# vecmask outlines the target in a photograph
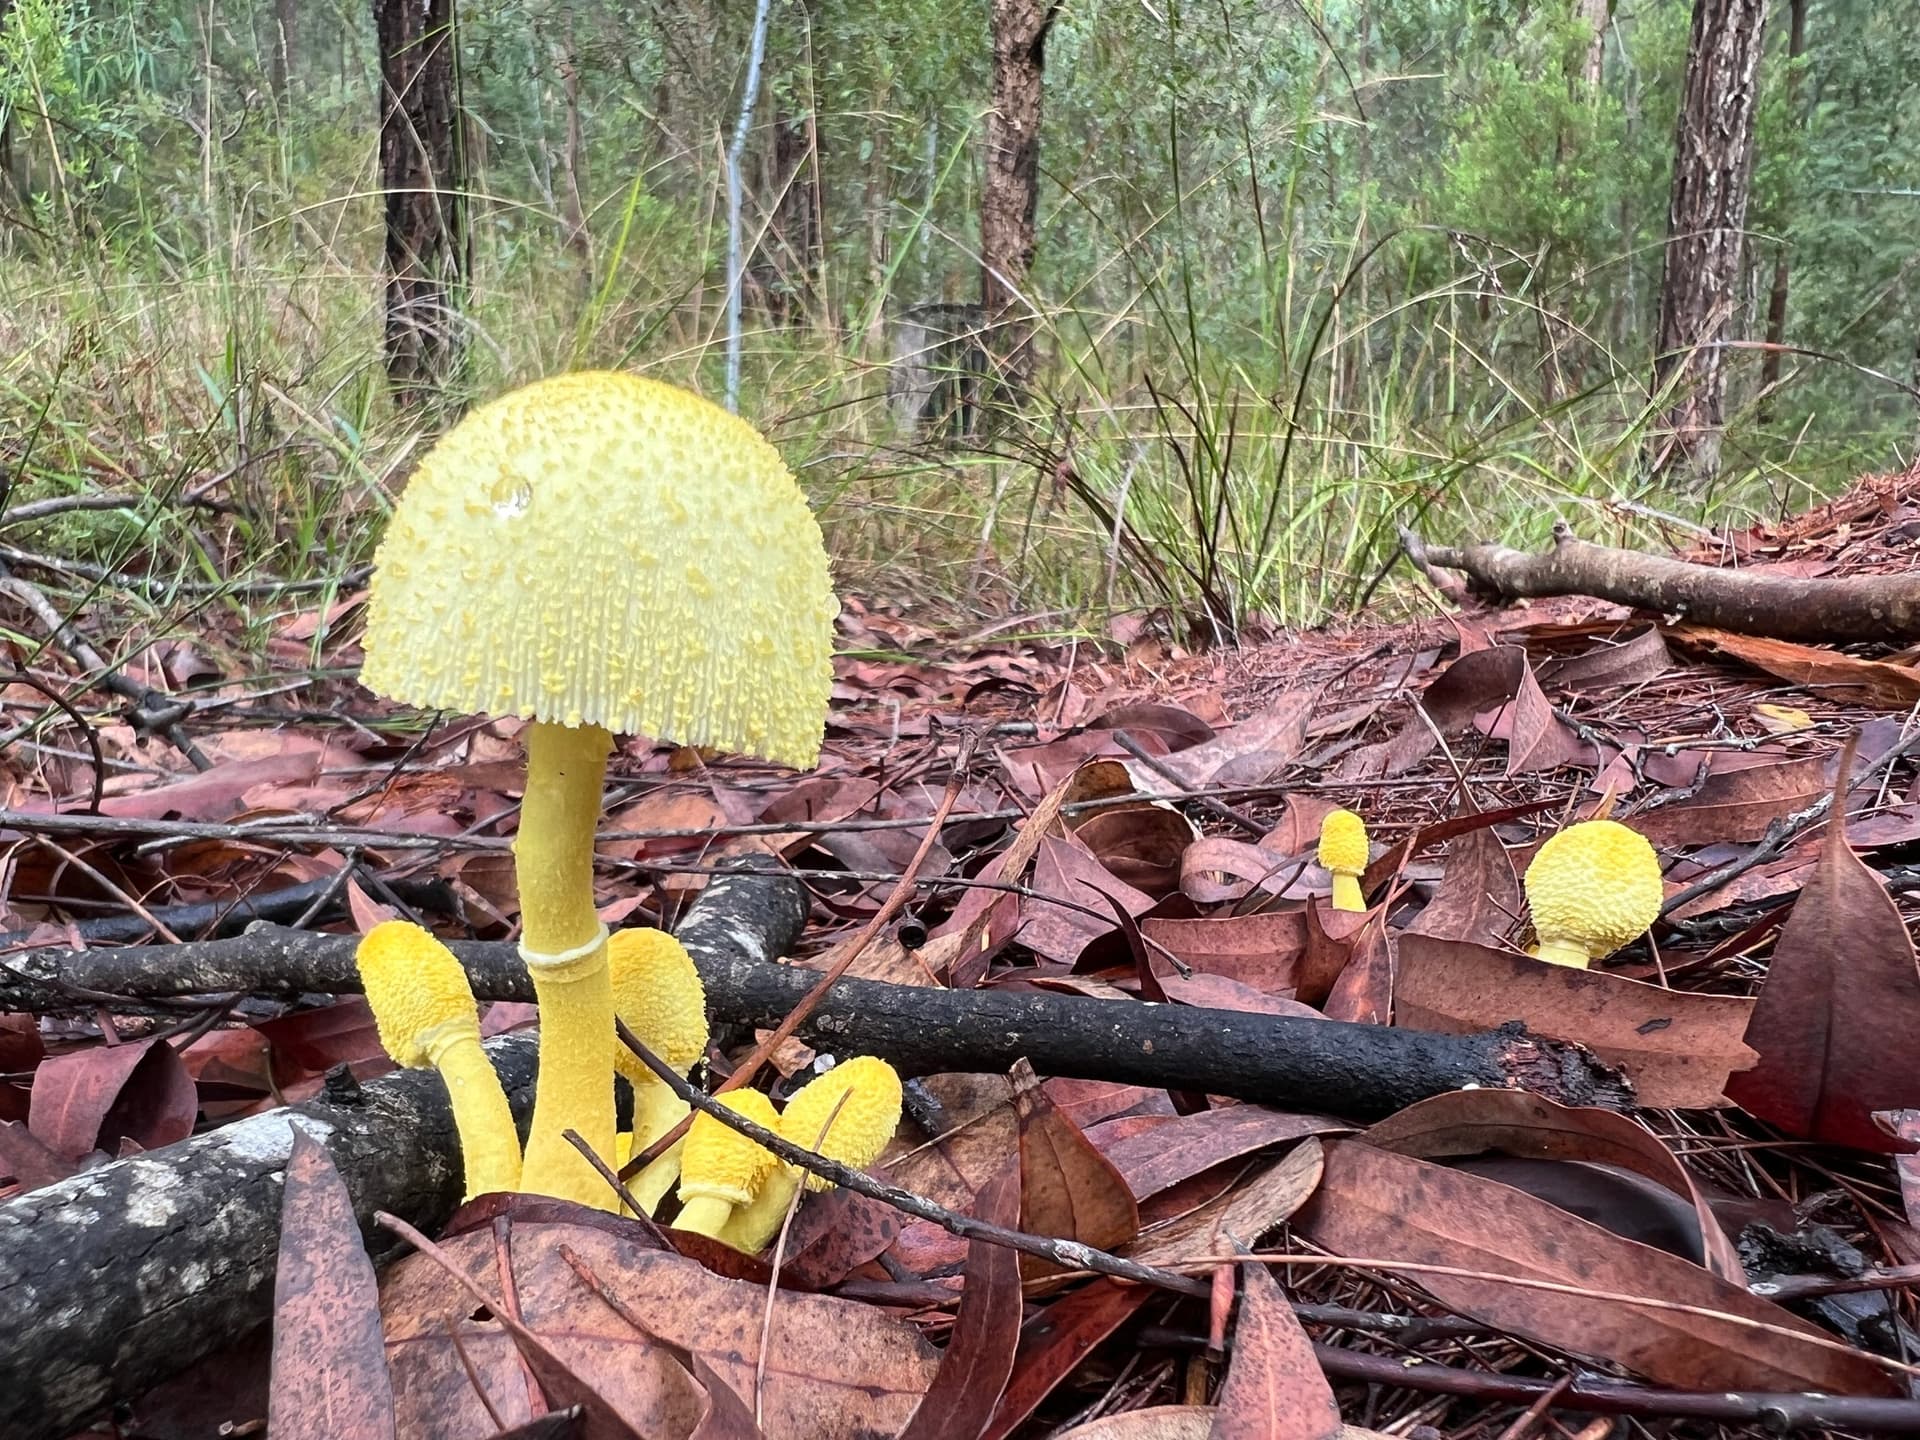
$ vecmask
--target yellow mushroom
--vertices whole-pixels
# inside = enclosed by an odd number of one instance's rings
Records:
[[[703,986],[689,955],[676,938],[658,929],[627,929],[615,932],[608,942],[608,959],[616,1013],[646,1046],[684,1078],[704,1055],[709,1035]],[[684,1119],[689,1107],[617,1038],[613,1057],[616,1069],[629,1080],[634,1092],[633,1130],[628,1135],[628,1155],[642,1152]],[[631,1182],[629,1189],[649,1216],[673,1183],[679,1164],[680,1148],[678,1143]]]
[[[359,942],[356,961],[384,1050],[403,1068],[437,1068],[447,1088],[464,1161],[467,1197],[518,1188],[521,1168],[520,1142],[503,1088],[482,1048],[476,1004],[464,969],[449,949],[418,925],[398,920],[379,923]]]
[[[391,518],[370,587],[363,681],[374,692],[420,708],[527,718],[528,775],[515,852],[523,925],[522,948],[542,1011],[540,1077],[522,1177],[527,1190],[610,1208],[611,1191],[562,1133],[574,1128],[601,1158],[613,1152],[613,1014],[605,931],[593,908],[593,840],[612,735],[626,733],[750,754],[805,768],[818,758],[830,685],[834,600],[819,528],[781,457],[746,423],[691,393],[635,376],[591,371],[535,382],[471,412],[422,458]]]
[[[899,1124],[903,1098],[901,1079],[889,1064],[875,1057],[856,1057],[840,1064],[795,1093],[780,1118],[779,1133],[787,1141],[860,1170],[875,1163]],[[808,1190],[825,1191],[833,1183],[785,1162],[773,1169],[745,1207],[737,1210],[718,1238],[750,1255],[763,1250],[778,1232],[795,1195],[804,1182]]]
[[[779,1162],[769,1150],[704,1111],[695,1115],[685,1139],[680,1168],[679,1193],[682,1207],[673,1228],[717,1238],[737,1207],[745,1206]],[[717,1096],[720,1103],[739,1115],[771,1130],[777,1130],[780,1120],[769,1098],[759,1091],[744,1089]]]
[[[1524,885],[1538,941],[1533,953],[1543,961],[1580,968],[1615,951],[1645,932],[1659,915],[1664,893],[1659,862],[1651,844],[1637,832],[1613,820],[1592,820],[1571,825],[1548,839],[1536,854],[1525,875]]]
[[[1369,860],[1369,843],[1364,823],[1359,815],[1347,809],[1336,809],[1328,814],[1322,823],[1317,856],[1319,864],[1333,875],[1332,908],[1339,911],[1364,912],[1367,907],[1359,882]]]

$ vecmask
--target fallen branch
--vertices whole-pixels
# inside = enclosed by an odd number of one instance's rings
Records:
[[[934,989],[844,978],[835,984],[798,1033],[811,1044],[843,1053],[876,1053],[909,1074],[1005,1070],[1022,1057],[1046,1075],[1107,1080],[1235,1097],[1359,1118],[1381,1117],[1427,1096],[1470,1086],[1526,1089],[1566,1104],[1625,1108],[1633,1102],[1628,1084],[1581,1046],[1530,1035],[1518,1024],[1478,1034],[1446,1035],[1370,1025],[1174,1005],[1131,1004],[1035,991]],[[355,938],[260,927],[234,940],[84,951],[47,950],[0,958],[0,1010],[46,1011],[79,1008],[69,991],[122,994],[139,997],[245,992],[292,999],[303,993],[356,993],[360,988],[352,957]],[[680,930],[698,964],[715,1018],[764,1028],[777,1025],[803,1001],[820,977],[811,971],[766,963],[780,954],[751,940],[760,928],[727,918],[750,912],[771,921],[804,912],[804,892],[787,876],[762,872],[718,877],[705,893],[725,902],[695,909]],[[514,946],[505,943],[455,942],[477,997],[531,1001],[533,990]]]
[[[429,1071],[405,1071],[361,1085],[346,1081],[320,1100],[267,1112],[169,1147],[102,1166],[0,1204],[0,1310],[8,1339],[0,1349],[0,1434],[11,1440],[50,1440],[71,1434],[106,1404],[132,1396],[246,1333],[269,1317],[284,1177],[295,1125],[324,1144],[348,1187],[376,1258],[387,1241],[371,1224],[377,1210],[436,1227],[452,1212],[461,1192],[457,1140],[441,1079]],[[710,886],[678,931],[697,960],[710,965],[732,956],[764,967],[797,939],[805,912],[798,885],[775,875]],[[530,1115],[537,1060],[535,1036],[514,1033],[487,1043],[521,1127]],[[353,938],[344,936],[348,969]]]
[[[1498,600],[1583,594],[1738,633],[1809,642],[1906,641],[1920,639],[1920,577],[1912,573],[1843,577],[1797,578],[1693,564],[1669,557],[1594,545],[1576,539],[1566,522],[1556,521],[1550,550],[1532,555],[1490,542],[1460,547],[1430,545],[1404,526],[1399,532],[1403,550],[1415,567],[1430,575],[1436,567],[1464,572],[1475,592]]]

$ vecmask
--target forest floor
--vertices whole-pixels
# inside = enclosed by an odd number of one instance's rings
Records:
[[[451,1349],[420,1343],[455,1303],[425,1255],[386,1271],[380,1307],[345,1315],[271,1352],[261,1330],[129,1404],[110,1433],[148,1438],[250,1432],[282,1379],[329,1335],[382,1334],[401,1436],[491,1435],[582,1403],[532,1434],[692,1434],[675,1385],[705,1391],[706,1434],[760,1433],[719,1400],[731,1388],[768,1435],[1334,1435],[1345,1424],[1392,1435],[1920,1433],[1912,1285],[1920,1276],[1920,1161],[1894,1155],[1920,1127],[1920,977],[1910,936],[1920,917],[1920,672],[1913,653],[1733,636],[1579,596],[1320,629],[1193,649],[1176,616],[1122,616],[1103,643],[1008,643],[1018,630],[847,598],[825,757],[811,775],[631,741],[614,755],[599,853],[599,901],[609,923],[673,925],[727,857],[774,855],[807,885],[811,915],[793,962],[899,986],[1095,999],[1121,1017],[1151,1001],[1231,1018],[1269,1015],[1469,1036],[1521,1019],[1533,1034],[1581,1044],[1632,1083],[1632,1105],[1558,1103],[1548,1087],[1446,1086],[1382,1113],[1279,1092],[1239,1098],[1088,1074],[922,1074],[878,1177],[957,1212],[1095,1248],[1066,1273],[840,1189],[801,1206],[785,1282],[646,1224],[527,1211],[515,1221],[508,1304],[545,1351],[486,1319]],[[119,697],[91,690],[87,638],[128,624],[110,580],[17,572],[3,583],[15,677],[6,687],[5,966],[44,947],[167,946],[236,930],[247,917],[348,934],[396,912],[460,941],[512,938],[517,914],[510,855],[522,771],[516,725],[469,720],[427,729],[356,688],[359,592],[275,620],[264,647],[304,678],[262,685],[229,612],[209,606],[201,631],[139,650]],[[392,1069],[359,997],[219,995],[170,1012],[89,992],[47,1012],[0,1014],[0,1208],[8,1196],[264,1112]],[[1588,971],[1534,961],[1521,877],[1542,840],[1565,823],[1607,812],[1646,835],[1663,859],[1668,908],[1651,933]],[[1910,572],[1920,523],[1920,469],[1869,481],[1807,516],[1705,540],[1688,559],[1797,576]],[[1373,840],[1364,914],[1332,910],[1315,843],[1336,806],[1361,814]],[[360,1235],[290,1208],[316,1261],[359,1250]],[[443,1247],[490,1284],[502,1231],[480,1225]],[[489,1036],[528,1026],[531,1006],[500,999],[483,1016]],[[776,1053],[778,1098],[817,1056],[793,1041]],[[273,1433],[359,1435],[286,1407]],[[753,1039],[717,1031],[716,1081]],[[1115,1254],[1186,1285],[1115,1279]],[[563,1285],[541,1259],[586,1254]]]

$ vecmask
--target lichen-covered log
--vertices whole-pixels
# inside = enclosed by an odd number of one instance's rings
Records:
[[[0,1310],[8,1343],[0,1346],[0,1434],[12,1440],[51,1440],[71,1433],[102,1407],[142,1390],[250,1331],[270,1314],[284,1172],[295,1125],[326,1146],[351,1193],[364,1228],[379,1208],[433,1227],[450,1215],[462,1192],[457,1143],[442,1083],[432,1071],[407,1071],[334,1094],[332,1099],[266,1112],[174,1146],[121,1160],[18,1197],[0,1207]],[[530,1110],[537,1055],[533,1037],[510,1034],[487,1046],[523,1127]],[[368,1228],[367,1239],[376,1249],[391,1239]]]

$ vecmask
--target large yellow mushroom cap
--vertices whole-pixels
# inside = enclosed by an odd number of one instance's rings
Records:
[[[464,1035],[479,1040],[477,1008],[465,970],[448,948],[428,932],[412,922],[393,920],[376,925],[361,941],[355,958],[383,1047],[399,1066],[422,1069],[437,1063],[430,1051]]]
[[[378,554],[370,591],[363,682],[378,694],[424,708],[515,716],[713,747],[806,767],[818,759],[831,680],[832,623],[837,612],[819,527],[780,455],[749,425],[689,391],[626,374],[584,371],[529,384],[471,412],[425,455],[397,506]]]
[[[635,928],[616,931],[608,938],[607,955],[616,1013],[645,1045],[684,1077],[703,1056],[709,1039],[703,984],[690,957],[677,938],[661,930]],[[658,1084],[658,1078],[623,1044],[615,1041],[614,1058],[617,1069],[635,1085]]]
[[[697,1198],[719,1199],[730,1205],[744,1205],[777,1164],[777,1158],[761,1145],[703,1111],[694,1116],[681,1154],[679,1192],[683,1202]],[[770,1130],[778,1130],[779,1118],[768,1096],[758,1091],[745,1089],[718,1096],[719,1102],[737,1114]]]
[[[1317,858],[1319,864],[1330,872],[1358,875],[1366,870],[1369,858],[1368,839],[1364,823],[1359,815],[1347,809],[1336,809],[1328,814],[1322,822]]]
[[[848,1059],[809,1083],[793,1096],[780,1118],[780,1135],[791,1143],[862,1170],[878,1159],[899,1124],[904,1099],[900,1077],[888,1063],[875,1057],[864,1056]],[[823,1191],[832,1187],[832,1182],[809,1173],[806,1184],[810,1190]]]
[[[1566,947],[1575,948],[1588,959],[1602,958],[1644,933],[1658,917],[1663,899],[1661,869],[1652,846],[1641,834],[1614,820],[1592,820],[1571,825],[1545,841],[1527,870],[1524,883],[1542,957],[1575,964]]]

